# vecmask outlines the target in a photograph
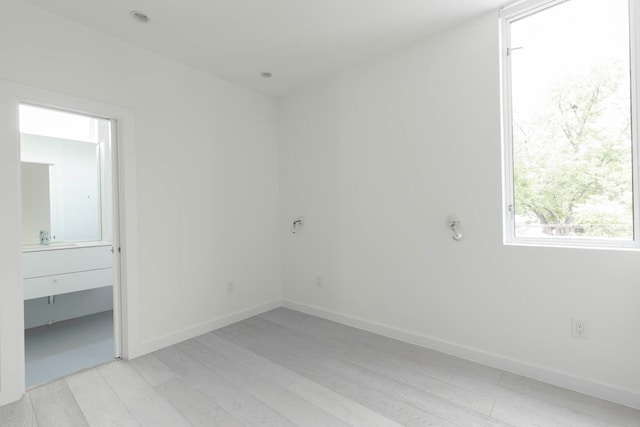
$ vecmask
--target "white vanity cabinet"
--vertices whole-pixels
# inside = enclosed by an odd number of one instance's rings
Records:
[[[26,300],[104,287],[113,285],[113,278],[111,245],[99,245],[97,246],[84,246],[57,248],[49,248],[40,250],[26,251],[23,254],[24,299]]]

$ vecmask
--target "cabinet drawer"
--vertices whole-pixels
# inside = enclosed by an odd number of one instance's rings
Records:
[[[31,252],[27,252],[23,254],[23,278],[29,278],[54,275],[108,268],[112,267],[113,259],[113,255],[111,252],[111,246],[97,246],[93,247],[70,248],[57,250],[47,250]]]
[[[23,279],[25,300],[43,297],[53,295],[57,295],[113,285],[113,268],[107,268],[103,269],[40,277]]]

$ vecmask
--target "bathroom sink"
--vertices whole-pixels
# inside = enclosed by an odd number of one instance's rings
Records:
[[[49,245],[31,244],[23,245],[23,251],[28,251],[49,250],[56,249],[71,248],[79,245],[76,243],[70,243],[60,242],[58,243],[50,243]]]

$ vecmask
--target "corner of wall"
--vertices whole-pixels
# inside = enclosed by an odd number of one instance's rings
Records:
[[[195,326],[189,327],[162,337],[142,342],[128,357],[132,359],[198,336],[260,314],[282,306],[282,299],[276,299],[271,301],[248,308]]]

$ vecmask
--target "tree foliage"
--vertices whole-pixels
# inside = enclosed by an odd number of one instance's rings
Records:
[[[543,233],[553,235],[581,235],[597,237],[632,237],[632,178],[629,92],[624,73],[620,67],[597,67],[583,75],[573,76],[555,87],[543,113],[528,117],[519,116],[514,112],[513,150],[515,207],[517,215],[526,217],[528,223],[541,225]]]

